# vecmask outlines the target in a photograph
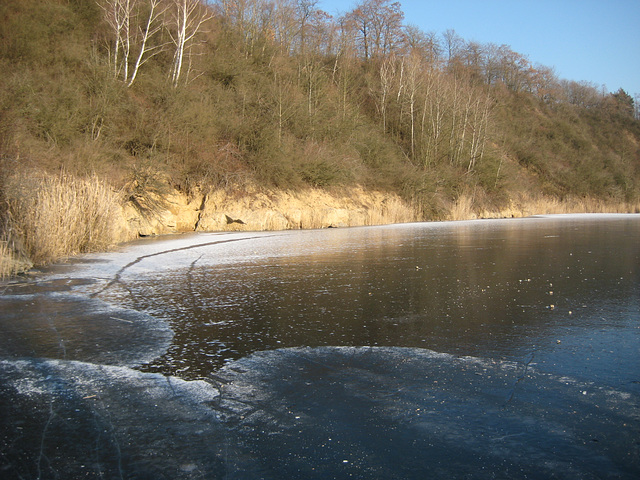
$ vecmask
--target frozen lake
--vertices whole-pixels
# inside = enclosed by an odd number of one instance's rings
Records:
[[[219,478],[639,478],[640,467],[640,215],[581,215],[302,231],[194,234],[143,240],[123,246],[116,252],[78,257],[33,279],[0,284],[0,478],[142,478],[146,479]]]

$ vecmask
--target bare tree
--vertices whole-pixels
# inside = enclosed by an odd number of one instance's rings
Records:
[[[383,127],[383,131],[387,132],[387,109],[388,101],[396,74],[396,66],[397,60],[394,56],[390,56],[383,60],[380,66],[379,74],[380,76],[380,112],[382,117]]]
[[[438,88],[443,83],[441,80],[442,72],[431,65],[424,71],[424,82],[423,105],[421,119],[420,132],[421,158],[424,166],[428,167],[437,156],[436,150],[440,137],[443,114],[443,109],[440,108],[442,97],[439,93]]]
[[[416,106],[419,92],[422,86],[423,80],[424,67],[422,59],[417,52],[414,52],[406,57],[406,80],[404,90],[409,109],[410,127],[410,136],[411,158],[415,158],[416,154]]]
[[[424,32],[418,27],[414,25],[406,25],[404,28],[403,38],[405,49],[410,52],[415,51],[419,52],[424,58],[427,63],[434,64],[438,63],[441,55],[441,47],[435,32]]]
[[[469,163],[467,169],[469,172],[473,170],[478,160],[482,160],[488,135],[492,102],[489,94],[476,97],[474,108],[474,115],[472,127],[472,138],[469,155]]]
[[[128,47],[130,44],[130,26],[132,14],[132,0],[104,0],[100,5],[105,14],[105,20],[111,29],[114,36],[113,45],[113,50],[110,49],[110,61],[114,70],[114,77],[120,76],[120,72],[124,69],[126,75],[126,69],[128,66],[128,61],[123,61],[121,56],[128,60]]]
[[[193,49],[200,41],[198,37],[203,31],[203,25],[213,17],[212,12],[199,0],[172,0],[171,11],[171,23],[169,31],[171,39],[175,49],[171,73],[171,82],[175,88],[179,85],[183,72],[185,60],[185,55],[190,65],[193,53]],[[187,82],[190,71],[190,67],[186,74]]]
[[[294,0],[218,0],[218,4],[224,18],[237,28],[243,39],[244,52],[246,56],[265,52],[268,45],[279,41],[283,53],[289,53],[288,49],[292,47],[296,32],[295,10],[296,6]]]
[[[453,29],[449,29],[444,32],[443,37],[444,43],[444,47],[447,57],[447,62],[451,64],[460,51],[464,43],[464,40]]]
[[[531,86],[531,92],[535,94],[537,97],[546,102],[550,102],[551,101],[559,96],[558,85],[559,82],[553,69],[551,68],[540,65],[536,65],[536,67],[531,70],[531,76],[530,80]]]
[[[338,89],[340,93],[340,101],[342,113],[342,117],[346,118],[350,105],[349,100],[356,83],[356,71],[354,67],[357,57],[357,49],[355,35],[351,22],[344,16],[337,19],[335,27],[335,33],[336,51],[334,63],[331,76],[332,82]]]
[[[560,84],[562,100],[570,104],[576,105],[588,108],[598,106],[603,97],[595,84],[583,81],[581,82],[562,80],[561,79]]]
[[[295,113],[296,102],[294,97],[296,90],[293,86],[293,81],[285,75],[283,75],[274,69],[274,81],[272,85],[272,93],[275,104],[275,109],[278,125],[278,145],[282,146],[284,128],[285,124],[290,121]]]
[[[99,4],[105,14],[105,19],[113,34],[113,46],[110,57],[115,77],[120,78],[127,86],[131,86],[134,82],[141,66],[152,57],[162,51],[164,44],[151,44],[151,40],[162,28],[161,18],[167,7],[163,7],[160,0],[104,0]]]
[[[527,57],[520,54],[514,51],[507,45],[501,45],[496,52],[497,56],[496,68],[497,74],[497,79],[503,83],[509,89],[517,92],[522,91],[527,89],[528,80],[528,76],[531,69],[531,65]]]
[[[164,46],[163,44],[150,46],[148,41],[163,28],[159,20],[168,7],[162,7],[159,0],[149,0],[147,22],[143,29],[139,27],[141,42],[138,55],[134,64],[133,69],[126,85],[131,86],[135,80],[140,67],[148,60],[155,55],[161,52]]]
[[[275,6],[274,27],[275,39],[279,44],[282,53],[287,54],[291,53],[293,48],[294,40],[298,31],[298,26],[296,20],[296,5],[293,0],[276,0]]]
[[[370,57],[370,45],[371,29],[372,29],[370,16],[366,8],[366,4],[362,4],[357,6],[354,10],[347,14],[348,24],[353,30],[357,32],[359,37],[359,43],[363,53],[363,57],[366,59]]]
[[[304,56],[308,36],[309,24],[316,10],[318,0],[296,0],[296,7],[299,26],[298,33],[300,40],[300,53]]]
[[[345,16],[358,34],[363,57],[367,59],[376,56],[383,56],[389,54],[401,40],[403,34],[402,27],[404,16],[399,2],[392,3],[388,0],[364,0]]]

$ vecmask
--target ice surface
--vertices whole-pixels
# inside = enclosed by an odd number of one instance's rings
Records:
[[[170,344],[173,333],[167,322],[160,317],[152,317],[145,313],[112,305],[98,299],[72,292],[53,292],[40,290],[32,293],[0,296],[0,327],[2,331],[0,338],[0,357],[38,357],[85,361],[108,365],[139,365],[150,361],[164,353]]]
[[[221,458],[226,435],[214,413],[207,405],[219,396],[217,389],[202,381],[186,382],[176,378],[138,372],[129,368],[58,360],[0,361],[0,437],[1,441],[0,474],[1,478],[139,478],[170,479],[191,478],[195,475],[205,475],[209,478],[221,478],[225,470]]]
[[[488,247],[473,235],[492,231],[505,221],[440,223],[304,232],[248,232],[175,236],[132,243],[114,253],[87,255],[48,270],[34,281],[4,284],[0,303],[0,479],[87,478],[206,479],[355,478],[640,478],[640,390],[632,353],[637,351],[637,300],[629,302],[624,288],[613,288],[610,305],[575,307],[565,319],[559,336],[555,330],[527,337],[517,325],[510,336],[491,337],[496,327],[483,320],[449,317],[449,305],[461,310],[467,300],[479,315],[489,299],[504,303],[500,292],[538,289],[548,296],[548,269],[522,287],[509,276],[488,286],[488,275],[479,275],[478,284],[451,280],[452,291],[439,294],[445,314],[441,323],[427,324],[424,313],[386,309],[372,302],[379,293],[376,276],[362,283],[361,305],[368,306],[363,329],[404,333],[422,322],[426,341],[433,341],[436,332],[454,347],[468,336],[484,353],[458,356],[426,349],[401,347],[307,346],[301,320],[287,325],[282,307],[248,281],[242,297],[225,296],[224,287],[212,297],[193,285],[184,293],[167,289],[169,278],[176,284],[210,281],[211,268],[223,271],[280,268],[298,260],[309,279],[308,261],[324,262],[335,253],[356,257],[370,248],[380,248],[381,260],[397,261],[395,247],[419,235],[430,237],[427,263],[408,265],[418,281],[430,280],[438,254],[454,251],[471,262],[459,271],[473,276],[478,258],[485,259]],[[188,329],[193,311],[237,306],[252,305],[252,319],[271,327],[262,315],[272,305],[273,322],[288,335],[276,331],[265,346],[219,370],[205,367],[202,379],[191,381],[157,373],[143,373],[135,369],[168,351],[178,327]],[[333,301],[301,312],[335,316],[352,302],[355,274],[347,271],[337,284],[346,303]],[[555,220],[551,218],[509,219],[516,247],[521,232]],[[596,264],[571,264],[579,276],[592,271],[588,302],[602,286]],[[553,325],[569,296],[555,279],[554,311],[542,311]],[[526,309],[539,317],[544,305],[530,302],[505,309],[497,325]],[[280,282],[276,297],[297,283],[268,273],[265,284]],[[233,319],[203,317],[218,336]],[[565,234],[541,229],[542,251]],[[607,376],[616,360],[613,344],[622,355],[621,371],[610,381]],[[574,220],[616,221],[629,216],[580,216]],[[196,350],[197,362],[209,363],[211,352]],[[322,341],[330,344],[352,337],[333,337],[329,331]],[[309,293],[295,290],[290,298],[307,300]],[[298,347],[274,349],[284,338]],[[238,331],[236,343],[247,343],[248,332]],[[216,346],[228,348],[229,339],[215,337]],[[629,316],[625,319],[599,320],[623,312]],[[625,289],[637,287],[637,280],[625,278]],[[513,352],[500,343],[517,345],[509,362],[503,359]],[[317,288],[315,301],[332,292]],[[625,265],[624,275],[634,276],[634,265]],[[574,217],[561,217],[558,222],[573,222]],[[323,267],[313,271],[322,281]],[[616,334],[627,332],[622,343]]]
[[[461,358],[424,349],[388,347],[300,347],[261,352],[231,363],[205,381],[184,381],[177,378],[139,372],[129,368],[58,360],[0,360],[1,429],[3,442],[0,470],[16,478],[79,478],[86,475],[110,478],[229,478],[264,479],[385,478],[394,479],[443,478],[636,478],[640,470],[640,448],[637,441],[640,395],[633,391],[614,391],[594,383],[542,373],[529,365],[469,357]]]
[[[221,382],[221,404],[226,422],[235,425],[243,440],[264,455],[264,465],[273,478],[543,478],[594,478],[601,477],[632,478],[640,471],[640,448],[637,442],[640,394],[629,392],[615,392],[594,383],[571,382],[537,371],[534,367],[511,362],[448,355],[420,349],[385,347],[325,347],[284,349],[257,353],[225,367],[218,375]]]

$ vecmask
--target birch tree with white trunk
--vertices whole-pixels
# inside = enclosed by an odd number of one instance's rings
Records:
[[[411,158],[415,160],[416,148],[416,106],[418,94],[423,82],[423,76],[425,69],[422,60],[419,55],[412,52],[406,59],[406,73],[405,94],[409,109],[410,124]]]
[[[379,107],[382,118],[383,127],[383,131],[387,133],[387,111],[388,101],[396,74],[396,67],[397,59],[393,55],[384,59],[381,63],[379,71],[380,81],[380,107]]]
[[[188,80],[193,52],[193,47],[202,42],[199,38],[205,23],[213,18],[212,12],[199,0],[171,0],[171,22],[169,30],[171,40],[175,48],[172,66],[170,76],[171,81],[174,87],[179,86],[184,72],[185,58],[189,66],[185,75],[185,82]]]
[[[119,77],[124,69],[124,75],[127,75],[128,60],[130,41],[130,28],[133,6],[136,0],[104,0],[98,5],[103,9],[105,16],[105,20],[111,29],[114,36],[113,43],[113,48],[109,47],[109,58],[115,77]]]
[[[162,28],[162,24],[160,20],[167,8],[161,6],[161,0],[148,0],[148,12],[146,25],[138,27],[139,37],[141,39],[137,58],[133,66],[133,70],[128,80],[125,80],[128,86],[131,86],[135,80],[140,67],[148,60],[162,51],[164,47],[164,44],[150,45],[150,39],[158,33]]]
[[[162,16],[167,7],[162,7],[161,0],[102,0],[99,4],[105,14],[105,19],[113,34],[113,45],[110,49],[110,61],[115,77],[121,79],[128,87],[133,84],[142,65],[155,55],[161,52],[163,48],[163,44],[152,44],[151,39],[162,30]]]

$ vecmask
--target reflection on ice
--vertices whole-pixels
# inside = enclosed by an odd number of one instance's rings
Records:
[[[460,354],[520,360],[536,350],[536,360],[554,371],[567,370],[617,384],[631,380],[640,333],[634,326],[640,318],[638,287],[640,263],[640,219],[628,215],[603,221],[535,219],[439,224],[417,224],[390,227],[283,233],[250,239],[240,236],[234,241],[186,250],[170,255],[177,268],[148,275],[122,277],[120,302],[170,320],[175,336],[167,354],[143,368],[150,371],[197,379],[231,361],[256,351],[295,346],[359,345],[420,347]],[[116,285],[104,293],[116,296]],[[585,341],[594,352],[581,348]]]

